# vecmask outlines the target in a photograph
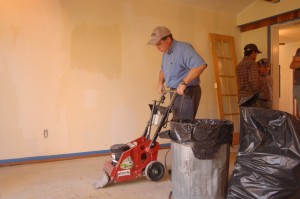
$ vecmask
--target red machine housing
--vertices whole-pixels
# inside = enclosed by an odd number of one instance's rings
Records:
[[[159,101],[155,101],[150,105],[151,113],[150,118],[144,131],[142,136],[126,144],[116,144],[110,147],[111,155],[111,160],[105,162],[103,170],[102,175],[96,183],[95,188],[102,188],[110,182],[116,182],[114,183],[135,179],[139,177],[146,176],[148,180],[155,181],[159,181],[164,175],[164,165],[157,160],[158,151],[160,147],[159,143],[156,141],[159,133],[160,133],[162,128],[165,128],[168,121],[168,117],[172,107],[174,100],[176,96],[176,91],[164,91]],[[169,106],[165,107],[159,106],[164,102],[166,93],[173,93],[170,101]],[[154,134],[152,139],[150,139],[151,129],[152,125],[156,125],[157,127]]]
[[[113,165],[114,153],[112,153],[112,160],[105,163],[104,167],[104,171],[110,176],[110,180],[114,182],[121,182],[137,178],[138,177],[142,177],[145,169],[148,164],[153,161],[157,161],[158,150],[161,148],[158,142],[153,143],[155,146],[151,148],[149,147],[152,140],[147,140],[144,136],[134,140],[126,144],[131,148],[122,153],[120,158],[115,165]],[[128,164],[131,160],[132,164]]]

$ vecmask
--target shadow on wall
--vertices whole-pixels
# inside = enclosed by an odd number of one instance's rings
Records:
[[[109,79],[114,78],[118,78],[121,74],[121,48],[120,33],[117,27],[103,27],[95,25],[90,25],[82,24],[77,26],[72,30],[71,37],[71,68],[76,68],[84,70],[88,72],[97,72],[102,74]]]
[[[117,12],[118,6],[112,3],[106,4],[104,5],[105,2],[96,0],[89,0],[85,3],[75,0],[70,1],[68,0],[59,0],[63,11],[65,21],[65,25],[70,25],[70,54],[71,68],[75,68],[87,71],[88,72],[95,72],[103,74],[106,77],[110,79],[115,78],[119,78],[121,74],[121,33],[118,26],[114,25],[118,20],[118,15],[113,15],[116,17],[106,17],[111,16],[111,12]]]

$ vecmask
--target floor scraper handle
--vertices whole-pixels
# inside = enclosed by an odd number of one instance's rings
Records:
[[[165,123],[168,118],[169,113],[170,113],[175,99],[177,95],[177,94],[176,90],[165,90],[164,89],[162,97],[163,95],[164,97],[166,93],[173,93],[173,95],[171,97],[169,105],[167,109],[159,123],[152,140],[149,146],[149,148],[151,148],[155,146],[155,143],[157,139],[158,135],[162,128],[165,124]]]

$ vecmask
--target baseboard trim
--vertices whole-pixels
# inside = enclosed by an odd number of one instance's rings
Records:
[[[95,151],[83,152],[67,154],[52,155],[46,156],[42,156],[26,157],[22,158],[8,159],[0,160],[0,167],[7,166],[11,166],[25,164],[39,163],[57,161],[68,160],[75,159],[92,157],[105,156],[110,155],[110,150],[98,150],[100,151]],[[160,149],[165,149],[170,148],[170,143],[166,143],[164,144],[160,144]]]

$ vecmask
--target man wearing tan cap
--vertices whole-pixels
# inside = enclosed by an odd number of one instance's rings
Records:
[[[163,53],[162,58],[161,71],[160,69],[157,88],[159,93],[161,93],[165,89],[164,85],[165,83],[168,88],[176,90],[179,95],[175,99],[173,107],[173,115],[175,119],[194,119],[196,115],[200,100],[201,96],[200,76],[204,70],[207,66],[206,62],[202,58],[194,49],[191,44],[175,40],[172,35],[170,30],[166,27],[162,26],[157,26],[151,34],[151,38],[147,44],[156,46],[158,50]]]
[[[297,102],[297,111],[299,112],[295,114],[299,117],[300,109],[300,48],[298,48],[294,57],[290,65],[290,68],[294,70],[293,84],[293,95]]]
[[[257,62],[259,66],[259,76],[260,74],[259,82],[260,94],[259,98],[260,104],[260,108],[272,109],[272,100],[273,96],[272,95],[272,91],[273,87],[272,78],[270,74],[271,64],[269,60],[270,59],[264,58],[262,59],[261,59]]]

